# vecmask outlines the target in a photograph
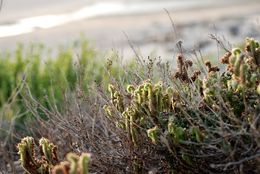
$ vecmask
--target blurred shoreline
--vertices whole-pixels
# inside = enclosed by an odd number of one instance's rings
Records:
[[[259,27],[259,18],[260,6],[259,1],[242,1],[238,3],[223,4],[218,6],[190,8],[181,10],[172,10],[168,9],[177,29],[178,37],[174,35],[170,20],[166,12],[162,9],[159,11],[147,13],[137,13],[130,15],[117,15],[103,16],[88,18],[84,18],[45,29],[40,27],[36,27],[33,32],[10,37],[0,38],[1,50],[13,50],[17,42],[21,42],[26,44],[35,43],[43,43],[52,48],[59,45],[67,45],[78,38],[81,33],[89,40],[92,45],[103,52],[107,52],[112,50],[116,50],[127,58],[134,54],[129,45],[128,40],[124,33],[128,35],[129,40],[142,51],[143,55],[146,56],[153,51],[163,57],[172,58],[174,43],[179,39],[184,40],[184,45],[191,49],[197,45],[199,49],[204,49],[211,53],[216,46],[209,43],[208,33],[219,34],[227,37],[226,39],[232,43],[236,43],[238,38],[242,40],[246,36],[259,38],[259,35],[256,34],[254,26]]]
[[[220,0],[217,1],[213,0],[130,0],[132,1],[124,0],[78,0],[74,1],[68,0],[36,0],[38,1],[32,0],[2,0],[2,7],[0,13],[0,25],[4,24],[13,23],[18,20],[35,17],[42,16],[57,15],[74,13],[83,9],[90,8],[95,8],[95,14],[92,16],[95,17],[105,15],[123,15],[121,14],[130,15],[136,13],[151,13],[158,12],[165,8],[169,10],[183,10],[191,8],[201,7],[210,7],[222,5],[236,4],[245,2],[246,0]],[[247,0],[246,2],[251,2],[255,0]],[[86,11],[83,13],[92,13],[87,11]]]
[[[51,12],[44,12],[45,8],[52,7],[53,2],[46,7],[42,7],[39,5],[32,5],[31,10],[32,8],[31,14],[25,14],[26,7],[19,9],[19,16],[8,17],[8,8],[6,12],[2,12],[0,20],[0,38],[20,35],[35,32],[39,29],[47,29],[60,26],[66,24],[86,19],[93,18],[108,16],[112,16],[133,15],[155,13],[162,11],[164,9],[171,11],[178,11],[190,9],[212,7],[227,5],[234,3],[233,0],[228,1],[222,0],[215,1],[207,0],[174,0],[176,1],[171,0],[149,1],[150,0],[134,1],[124,1],[103,1],[92,3],[85,1],[86,5],[82,5],[82,7],[75,6],[73,11],[67,11],[65,10],[67,6],[72,5],[67,2],[60,2],[61,7],[57,8],[57,12],[54,14]],[[24,3],[30,5],[27,1],[31,2],[32,4],[31,0],[25,0]],[[241,3],[241,0],[236,0],[236,3]],[[38,13],[35,12],[35,8],[38,9]],[[64,10],[59,12],[60,9],[64,9]],[[48,4],[48,0],[45,4]],[[18,12],[14,12],[14,16],[15,14]]]

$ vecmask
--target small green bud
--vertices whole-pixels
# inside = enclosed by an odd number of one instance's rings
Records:
[[[175,126],[173,122],[171,120],[168,124],[168,132],[171,136],[172,135],[174,134]]]
[[[139,99],[137,101],[139,105],[141,105],[143,101],[143,99],[140,91],[137,95],[137,99]]]
[[[104,105],[103,108],[107,115],[111,117],[112,117],[111,107],[107,105]]]
[[[156,108],[159,113],[160,111],[161,113],[163,104],[162,101],[162,93],[161,89],[162,91],[161,87],[157,87],[157,89],[156,87],[154,91],[155,95]]]
[[[120,96],[120,94],[117,90],[114,94],[115,99],[116,98],[119,98]]]
[[[79,162],[78,160],[79,166],[79,168],[80,174],[88,174],[88,168],[90,160],[91,155],[88,153],[82,153],[80,157],[79,158]]]
[[[141,126],[145,124],[145,117],[143,115],[140,119],[140,124]]]
[[[239,73],[240,78],[240,82],[244,84],[245,84],[247,75],[248,73],[248,66],[246,64],[242,64],[240,67],[240,75]]]
[[[203,138],[202,134],[199,128],[197,127],[192,127],[191,129],[191,133],[194,138],[195,136],[195,138],[197,142],[202,142],[202,138]]]
[[[77,174],[78,162],[79,158],[76,154],[72,153],[68,153],[66,157],[67,157],[67,159],[70,163],[70,169],[69,173],[72,174]]]
[[[147,83],[144,84],[144,89],[147,91],[151,91],[152,89],[152,84],[147,82]]]
[[[170,87],[169,86],[166,90],[166,93],[170,95],[174,94],[173,93],[173,89]]]
[[[158,83],[154,85],[154,87],[160,89],[158,90],[162,90],[163,84],[162,86],[162,82],[158,82]]]
[[[238,82],[236,80],[232,79],[228,81],[227,86],[228,84],[228,89],[231,90],[236,90],[238,86]]]
[[[260,96],[260,83],[257,88],[257,92]]]
[[[179,143],[180,141],[184,140],[185,133],[185,129],[181,127],[177,126],[171,121],[168,123],[168,133],[171,135],[173,135],[175,143]]]
[[[244,84],[240,84],[236,87],[238,88],[234,91],[237,93],[239,93],[245,90],[245,85]]]
[[[241,49],[239,48],[233,48],[232,51],[232,55],[236,57],[237,56],[241,54]]]
[[[123,123],[116,121],[115,123],[116,127],[122,129],[126,129],[126,127]]]
[[[147,130],[148,137],[151,139],[154,144],[156,144],[157,140],[158,132],[159,131],[158,126],[156,126],[152,128]]]
[[[115,91],[115,87],[111,84],[108,85],[108,90],[110,93],[114,93]]]
[[[135,87],[132,85],[128,85],[127,88],[127,92],[129,93],[133,93],[135,91]]]
[[[239,57],[237,57],[234,67],[234,74],[237,76],[241,75],[240,74],[240,67],[244,65],[241,64],[243,64],[244,56],[242,53]]]
[[[191,164],[191,161],[189,156],[185,154],[182,154],[182,159],[189,164]]]
[[[257,73],[252,73],[250,79],[251,84],[254,85],[255,85],[256,82],[258,77],[256,74]]]
[[[234,65],[236,61],[236,57],[234,56],[230,56],[229,59],[229,63],[233,65]]]
[[[174,137],[177,143],[178,143],[183,140],[184,140],[185,130],[184,128],[180,127],[176,127],[176,129],[174,131]]]

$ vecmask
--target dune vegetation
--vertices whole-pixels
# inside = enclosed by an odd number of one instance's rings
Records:
[[[192,55],[184,53],[180,47],[175,60],[171,62],[164,62],[159,58],[149,57],[145,60],[137,54],[134,59],[125,63],[120,63],[120,56],[115,53],[106,56],[107,60],[90,46],[84,38],[69,48],[60,48],[55,56],[46,48],[42,45],[33,45],[28,50],[19,45],[14,53],[0,53],[0,91],[1,125],[0,168],[4,171],[15,172],[24,171],[30,174],[41,174],[58,173],[62,174],[113,173],[240,173],[260,173],[260,47],[259,42],[252,38],[246,38],[242,48],[227,49],[223,47],[224,55],[217,58],[221,61],[216,65],[195,53]]]

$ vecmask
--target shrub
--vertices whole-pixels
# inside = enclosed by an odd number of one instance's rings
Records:
[[[190,60],[186,60],[184,54],[179,54],[177,58],[178,68],[177,72],[173,75],[172,82],[167,84],[162,82],[154,84],[151,80],[147,80],[138,85],[129,85],[125,90],[119,86],[109,85],[110,96],[110,103],[103,107],[106,112],[109,119],[115,122],[116,126],[121,129],[126,133],[132,148],[132,166],[135,173],[146,172],[151,166],[151,161],[157,161],[156,167],[160,172],[197,173],[235,173],[239,172],[252,173],[258,173],[260,164],[259,128],[260,104],[259,90],[260,76],[260,50],[259,43],[253,39],[247,37],[246,42],[246,47],[244,51],[238,48],[234,48],[231,52],[227,52],[220,61],[227,64],[227,69],[221,73],[219,68],[213,66],[209,61],[205,62],[207,72],[201,70],[194,70],[193,64]],[[145,153],[150,151],[150,156],[146,156]]]
[[[103,61],[102,53],[99,53],[89,46],[88,42],[83,38],[72,46],[66,47],[61,47],[57,50],[51,50],[40,44],[34,44],[28,47],[19,44],[13,53],[3,52],[0,53],[0,131],[0,140],[1,151],[7,150],[11,152],[2,157],[1,155],[0,160],[6,162],[1,162],[5,168],[7,162],[10,163],[11,159],[16,158],[11,154],[14,154],[14,147],[22,137],[29,135],[39,139],[44,131],[36,134],[37,130],[31,131],[36,127],[35,125],[39,126],[37,120],[46,121],[52,117],[56,117],[59,112],[63,117],[67,111],[68,105],[67,101],[72,102],[70,97],[75,96],[79,98],[82,94],[89,95],[93,86],[97,86],[102,87],[107,85],[110,79],[105,68],[110,67],[110,74],[117,78],[122,71],[119,64],[113,64]],[[110,56],[111,61],[117,58],[115,54]],[[56,114],[48,114],[53,112]]]
[[[42,131],[58,143],[64,154],[68,151],[89,152],[93,155],[92,163],[89,167],[90,171],[104,173],[146,173],[150,171],[160,173],[259,173],[260,169],[259,129],[260,103],[259,91],[260,87],[259,44],[255,39],[247,39],[244,50],[235,48],[229,51],[220,59],[228,69],[222,70],[207,60],[203,66],[196,66],[194,62],[186,59],[186,55],[182,53],[177,56],[177,69],[174,73],[170,72],[168,63],[157,64],[159,68],[155,71],[153,59],[148,59],[148,63],[138,62],[135,68],[130,70],[124,67],[120,78],[113,78],[113,74],[108,78],[112,81],[108,86],[108,91],[102,91],[102,87],[96,85],[91,94],[83,92],[81,96],[71,94],[68,103],[59,111],[38,107],[39,111],[44,111],[48,118],[48,122],[38,119]],[[29,110],[33,110],[36,101],[28,101]],[[108,61],[108,69],[112,63]],[[162,72],[162,76],[158,76],[158,72]],[[35,117],[40,118],[35,111]]]
[[[110,79],[106,75],[105,69],[106,63],[102,61],[100,55],[92,48],[91,48],[86,40],[83,38],[72,46],[67,48],[60,48],[56,54],[41,44],[35,44],[26,49],[20,43],[13,54],[9,53],[1,53],[0,58],[0,107],[4,124],[0,125],[3,130],[8,129],[10,122],[14,122],[15,129],[18,129],[20,133],[26,131],[25,124],[35,119],[32,113],[28,111],[24,97],[29,97],[35,99],[44,107],[50,110],[55,106],[56,110],[60,111],[66,99],[65,93],[76,93],[79,88],[85,93],[89,93],[89,88],[95,84],[106,85]],[[116,76],[120,73],[118,65],[111,65],[111,70],[113,75]],[[43,118],[41,119],[48,119],[42,111],[37,114]],[[0,136],[5,136],[4,131],[1,131]]]

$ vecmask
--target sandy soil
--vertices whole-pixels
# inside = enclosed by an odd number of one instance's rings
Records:
[[[152,51],[156,50],[157,54],[167,58],[172,57],[174,44],[179,39],[184,40],[188,50],[195,47],[204,50],[208,53],[213,51],[215,43],[209,39],[208,34],[211,33],[222,35],[232,43],[240,40],[247,36],[260,38],[259,26],[260,26],[260,2],[252,2],[228,6],[224,6],[202,9],[193,9],[182,11],[169,12],[177,28],[177,36],[174,36],[173,27],[167,14],[163,9],[161,13],[149,14],[140,14],[132,16],[115,16],[94,18],[71,23],[54,28],[43,30],[39,29],[32,33],[13,37],[1,38],[0,43],[2,50],[9,49],[14,49],[17,42],[29,43],[34,42],[38,42],[47,43],[49,47],[67,44],[79,37],[82,32],[96,48],[105,52],[113,49],[117,50],[127,57],[132,56],[132,51],[129,45],[128,40],[124,33],[128,35],[129,40],[137,47],[141,49],[144,56],[147,56]],[[211,41],[214,45],[210,44]]]

